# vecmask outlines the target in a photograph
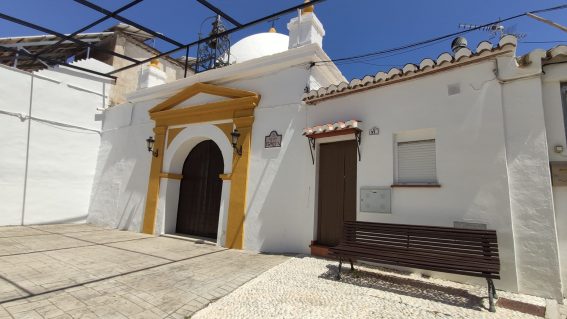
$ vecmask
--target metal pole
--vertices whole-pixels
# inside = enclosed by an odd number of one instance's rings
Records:
[[[14,23],[19,24],[32,29],[54,35],[62,39],[66,38],[66,35],[60,33],[55,31],[17,18],[1,13],[0,14],[0,18]],[[107,53],[130,61],[131,62],[137,62],[138,60],[129,57],[115,52],[111,50],[108,50],[103,48],[99,48],[99,50]],[[76,43],[84,47],[93,47],[96,45],[89,43],[73,38],[68,39],[68,40]],[[36,58],[40,55],[34,55],[34,58]]]
[[[103,8],[86,0],[73,0],[76,2],[87,7],[111,17],[117,20],[125,23],[137,28],[165,41],[170,43],[179,47],[183,47],[183,44],[168,37],[151,29],[145,27],[133,21],[119,15]]]
[[[50,52],[63,42],[72,38],[80,33],[85,31],[109,19],[114,15],[126,10],[139,3],[144,0],[135,0],[112,12],[112,15],[107,15],[80,29],[66,36],[62,39],[51,45],[41,50],[37,53],[38,55]]]
[[[206,7],[218,15],[222,17],[233,24],[234,25],[238,27],[242,26],[242,24],[237,21],[233,18],[224,12],[207,1],[205,0],[195,0]]]
[[[140,64],[146,63],[154,59],[169,55],[178,51],[188,46],[190,47],[211,40],[211,39],[221,37],[249,27],[265,21],[294,11],[309,6],[319,3],[327,0],[312,0],[309,2],[305,3],[286,9],[264,17],[251,21],[242,25],[242,26],[233,28],[220,33],[216,35],[207,37],[187,44],[181,47],[170,50],[150,58],[138,61],[132,64],[115,70],[106,74],[114,74],[122,71],[136,66]]]
[[[565,32],[567,32],[567,27],[561,25],[552,21],[541,17],[536,15],[529,12],[527,12],[526,15],[538,21],[542,22],[551,26],[559,29]]]

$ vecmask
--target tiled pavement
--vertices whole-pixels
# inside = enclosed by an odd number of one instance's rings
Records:
[[[284,256],[257,254],[217,247],[174,238],[158,237],[83,224],[79,225],[53,225],[0,227],[0,319],[7,318],[185,318],[209,303],[225,295],[266,270],[286,260]]]

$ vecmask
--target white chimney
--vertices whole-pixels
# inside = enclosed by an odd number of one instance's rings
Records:
[[[139,89],[151,87],[167,83],[166,82],[166,76],[165,72],[160,69],[159,66],[160,64],[158,60],[152,60],[149,65],[149,66],[141,70],[139,80]]]
[[[322,24],[313,12],[313,6],[303,9],[299,16],[291,19],[287,26],[289,33],[289,49],[298,47],[314,43],[317,43],[322,49],[322,44],[325,31]]]

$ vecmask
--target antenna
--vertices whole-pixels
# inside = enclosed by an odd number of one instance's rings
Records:
[[[524,39],[527,35],[526,33],[516,33],[516,24],[508,28],[505,27],[499,22],[490,25],[484,26],[472,24],[464,24],[462,23],[458,25],[458,28],[468,30],[480,31],[484,31],[490,33],[491,35],[489,39],[492,39],[496,37],[501,38],[506,35],[512,35],[519,39]]]

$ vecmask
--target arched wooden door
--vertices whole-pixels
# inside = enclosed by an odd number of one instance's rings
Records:
[[[224,164],[222,154],[217,145],[211,139],[200,143],[193,148],[186,159],[183,168],[178,209],[176,229],[177,233],[187,234],[202,237],[212,238],[217,239],[217,234],[222,186],[222,181],[218,175],[224,173]]]

